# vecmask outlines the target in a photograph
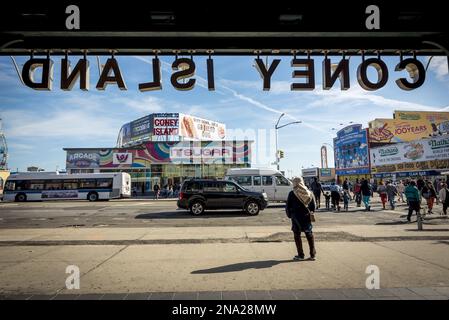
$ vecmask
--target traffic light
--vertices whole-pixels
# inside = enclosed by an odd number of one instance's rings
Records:
[[[285,158],[284,157],[284,151],[283,150],[279,150],[279,159]]]

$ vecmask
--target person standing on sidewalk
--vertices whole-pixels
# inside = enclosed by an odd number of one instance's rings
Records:
[[[370,199],[372,194],[372,190],[370,185],[369,184],[367,179],[363,179],[362,181],[361,188],[361,193],[365,207],[366,212],[367,211],[370,211],[371,208],[370,203]]]
[[[154,195],[155,199],[159,199],[160,189],[159,185],[158,184],[157,182],[154,186],[153,191],[154,191]]]
[[[403,203],[404,201],[403,195],[404,193],[405,187],[402,180],[401,179],[397,185],[397,191],[399,196],[398,200]]]
[[[442,183],[442,186],[439,193],[439,199],[443,206],[443,211],[441,214],[447,215],[447,210],[449,203],[449,192],[448,187],[446,183]]]
[[[315,260],[316,254],[314,240],[314,236],[312,230],[312,217],[316,206],[314,197],[312,192],[310,192],[304,184],[303,179],[299,177],[297,177],[292,180],[293,186],[293,190],[289,193],[286,206],[286,210],[287,216],[292,220],[292,229],[297,250],[298,255],[293,258],[295,261],[304,260],[305,257],[301,238],[301,232],[305,233],[309,245],[310,253],[310,260]]]
[[[419,219],[420,208],[421,198],[419,190],[418,190],[416,182],[412,180],[410,182],[405,189],[405,194],[409,207],[407,219],[409,223],[410,222],[413,211],[416,211],[417,216]]]
[[[390,203],[391,210],[395,210],[395,197],[396,197],[398,193],[396,187],[391,183],[393,182],[389,181],[387,182],[386,191],[387,195],[389,203]]]
[[[313,180],[314,180],[311,185],[311,188],[315,198],[316,202],[316,209],[319,209],[320,207],[321,198],[321,193],[323,193],[324,194],[321,183],[320,183],[316,177],[314,177]]]
[[[354,187],[354,200],[356,201],[357,205],[357,207],[360,207],[361,205],[361,183],[360,183],[358,178],[357,177]]]
[[[377,191],[379,194],[384,211],[386,209],[387,195],[387,189],[383,182],[381,181],[378,186]]]
[[[428,214],[432,214],[433,205],[436,198],[436,192],[431,182],[427,180],[426,184],[421,191],[422,196],[426,199],[428,210]]]

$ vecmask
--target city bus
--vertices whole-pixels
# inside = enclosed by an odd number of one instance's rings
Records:
[[[87,200],[91,201],[106,200],[131,196],[131,176],[127,173],[101,173],[79,174],[66,174],[37,172],[39,173],[23,173],[11,174],[8,178],[5,184],[3,200],[20,202],[29,201],[62,200]]]

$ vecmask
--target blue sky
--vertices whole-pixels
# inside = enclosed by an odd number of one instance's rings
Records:
[[[323,143],[331,143],[335,133],[331,128],[343,128],[338,124],[359,123],[365,125],[374,118],[391,118],[394,110],[449,110],[449,79],[446,58],[435,58],[431,62],[425,83],[421,88],[411,91],[403,91],[394,83],[397,78],[405,76],[405,72],[395,72],[394,67],[399,57],[384,58],[389,68],[390,77],[387,85],[381,90],[370,92],[364,90],[357,84],[356,73],[361,57],[350,57],[350,72],[351,90],[341,91],[338,83],[329,91],[321,90],[321,65],[323,57],[315,57],[316,90],[302,92],[290,91],[292,69],[290,65],[291,57],[283,57],[272,78],[272,89],[268,92],[262,90],[262,81],[254,66],[254,57],[214,57],[216,92],[209,92],[206,87],[206,57],[195,57],[197,86],[191,91],[177,91],[170,84],[170,66],[175,57],[162,57],[163,65],[162,71],[163,87],[161,91],[139,92],[138,83],[151,81],[152,73],[149,62],[152,57],[117,57],[128,89],[120,92],[115,85],[109,85],[105,91],[97,91],[95,87],[98,77],[96,58],[90,58],[90,92],[79,91],[77,83],[71,92],[59,90],[60,56],[52,58],[55,63],[53,90],[49,92],[33,90],[22,85],[19,80],[9,57],[0,57],[0,114],[9,149],[9,167],[13,170],[25,170],[27,166],[36,165],[50,171],[65,168],[65,154],[62,147],[114,147],[118,132],[122,124],[153,112],[180,112],[218,121],[226,124],[230,138],[250,138],[256,141],[253,159],[253,166],[265,167],[274,161],[274,137],[271,131],[281,112],[287,113],[280,124],[300,119],[302,124],[289,126],[279,130],[279,148],[285,151],[285,159],[281,159],[281,170],[285,170],[289,176],[299,175],[302,167],[320,166],[320,148]],[[19,67],[26,61],[27,57],[16,57]],[[329,149],[329,163],[333,166],[333,153]],[[333,62],[338,62],[340,57],[331,57]],[[420,61],[427,62],[428,57],[421,57]],[[104,64],[107,57],[99,57]],[[75,64],[77,58],[71,58]]]

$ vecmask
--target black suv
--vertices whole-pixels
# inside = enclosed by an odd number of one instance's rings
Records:
[[[243,209],[250,215],[257,215],[259,211],[265,209],[268,203],[266,194],[257,192],[248,191],[232,181],[228,181],[207,179],[192,179],[183,183],[177,204],[179,208],[188,209],[194,215],[201,215],[205,209]]]

